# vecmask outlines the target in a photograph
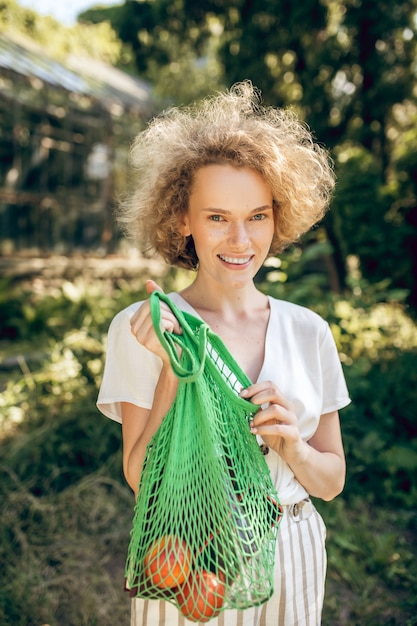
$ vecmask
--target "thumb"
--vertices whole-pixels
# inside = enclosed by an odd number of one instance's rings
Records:
[[[148,280],[147,280],[145,284],[146,290],[149,295],[153,293],[154,291],[158,291],[163,293],[163,289],[154,281],[150,279]]]

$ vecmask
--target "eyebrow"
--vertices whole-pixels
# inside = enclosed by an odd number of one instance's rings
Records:
[[[202,209],[203,212],[210,212],[210,213],[214,212],[220,214],[229,215],[233,212],[231,211],[214,207],[207,207]],[[258,207],[249,211],[252,214],[256,214],[263,211],[271,210],[273,209],[272,205],[264,205],[259,207]]]

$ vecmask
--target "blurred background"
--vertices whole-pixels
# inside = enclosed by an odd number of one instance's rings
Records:
[[[172,104],[186,104],[246,78],[262,90],[264,103],[293,108],[313,130],[318,141],[330,149],[339,181],[330,211],[321,224],[279,258],[270,258],[256,279],[264,292],[311,307],[331,323],[353,402],[341,415],[348,466],[346,491],[333,502],[317,504],[328,526],[329,568],[323,625],[417,625],[417,0],[227,0],[151,0],[118,2],[3,0],[0,4],[0,571],[0,623],[5,626],[122,626],[129,623],[129,599],[123,591],[124,564],[132,516],[133,498],[122,477],[120,427],[101,416],[94,406],[103,368],[107,328],[115,312],[144,296],[144,279],[155,277],[166,290],[181,288],[190,279],[184,271],[169,270],[157,259],[144,259],[128,245],[114,223],[114,207],[129,185],[128,151],[133,139],[151,117]]]

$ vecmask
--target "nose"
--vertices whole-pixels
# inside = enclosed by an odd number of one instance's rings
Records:
[[[231,223],[228,234],[229,244],[233,249],[246,249],[250,242],[250,239],[246,224],[244,223]]]

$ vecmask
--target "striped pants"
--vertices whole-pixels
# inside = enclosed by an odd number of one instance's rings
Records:
[[[296,504],[284,506],[284,514],[279,528],[275,561],[274,594],[268,602],[261,606],[240,611],[236,610],[225,610],[220,616],[209,621],[210,626],[319,626],[321,622],[326,566],[325,538],[326,532],[323,520],[309,499]],[[132,602],[131,626],[191,626],[196,623],[185,619],[175,606],[163,601],[134,598]]]

